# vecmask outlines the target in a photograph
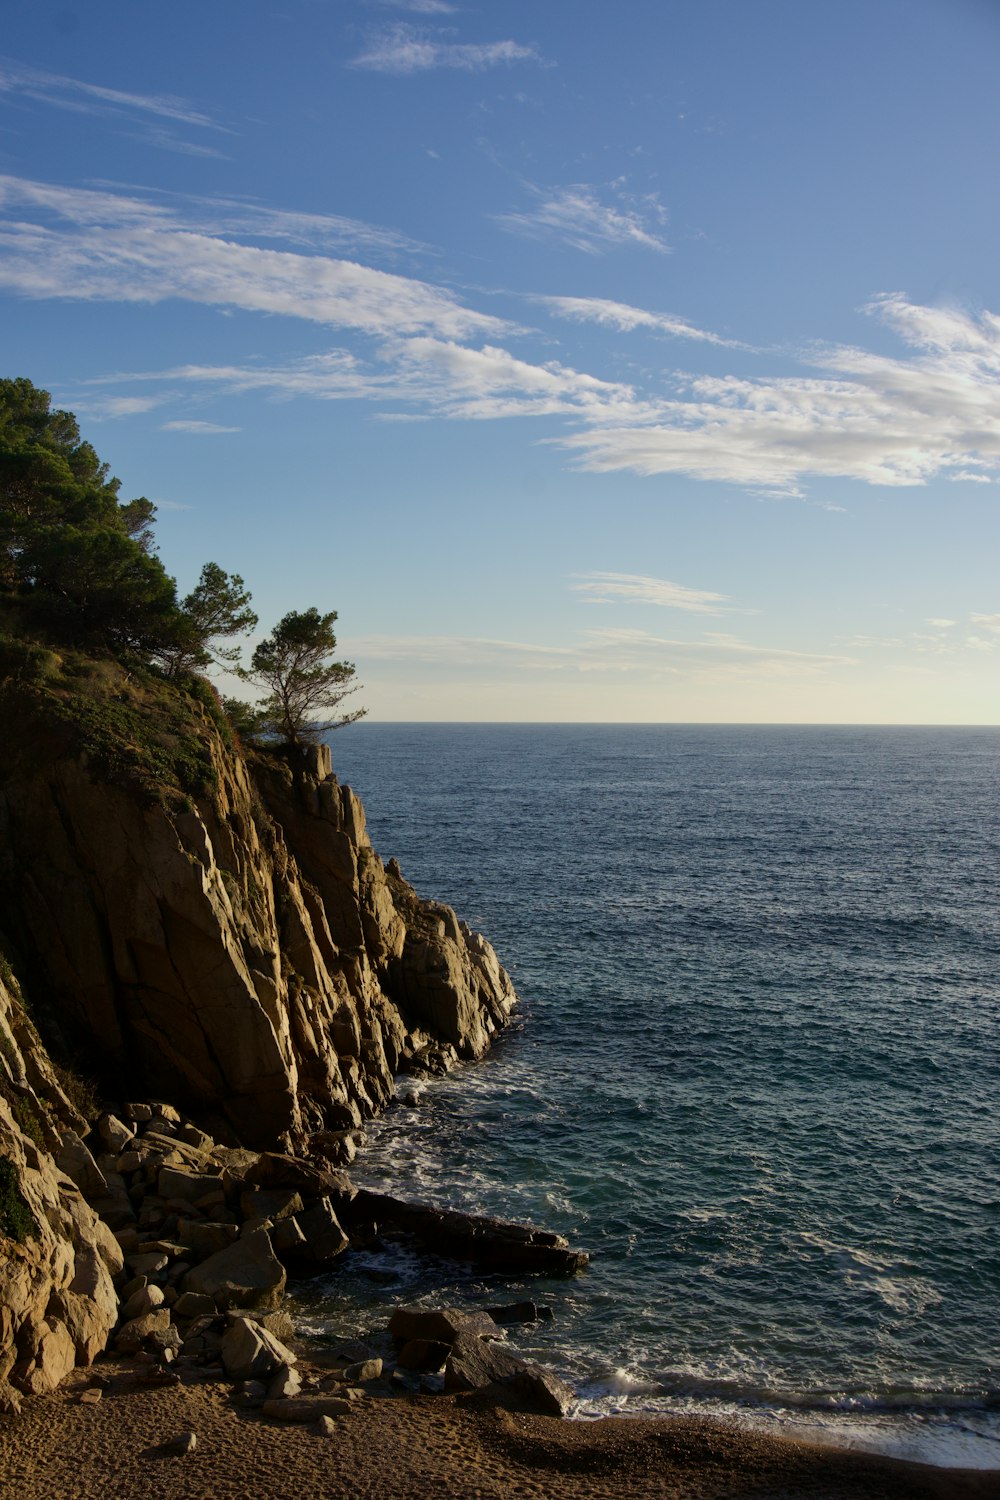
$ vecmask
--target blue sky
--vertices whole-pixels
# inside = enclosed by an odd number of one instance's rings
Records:
[[[342,652],[356,663],[371,716],[383,719],[997,723],[1000,650],[1000,200],[994,189],[1000,118],[1000,7],[991,0],[715,0],[461,4],[445,0],[216,0],[159,7],[0,0],[0,337],[4,375],[27,375],[73,411],[124,487],[158,502],[160,553],[185,591],[208,558],[245,577],[266,629],[289,608],[337,609]]]

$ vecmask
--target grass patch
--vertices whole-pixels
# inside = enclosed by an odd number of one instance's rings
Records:
[[[228,747],[233,743],[232,731],[217,694],[206,681],[192,677],[173,683],[146,666],[125,667],[115,660],[66,651],[58,671],[41,681],[8,678],[1,691],[3,717],[15,723],[20,717],[26,735],[31,736],[31,719],[68,738],[72,753],[86,757],[93,772],[107,782],[129,788],[145,803],[172,807],[214,794],[218,782],[212,753],[213,729]]]
[[[88,1122],[93,1123],[101,1112],[101,1105],[96,1085],[93,1081],[82,1077],[72,1070],[53,1061],[52,1066],[58,1082],[63,1092],[70,1103]]]

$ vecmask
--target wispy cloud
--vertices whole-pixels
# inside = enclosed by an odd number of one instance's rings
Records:
[[[144,95],[110,88],[78,79],[33,68],[13,60],[0,60],[0,95],[21,96],[59,108],[132,117],[154,117],[204,129],[225,130],[220,123],[185,99],[171,95]]]
[[[208,435],[227,434],[237,433],[243,430],[240,426],[228,426],[197,419],[177,419],[162,424],[162,430],[166,431]]]
[[[167,206],[144,199],[88,190],[63,189],[7,177],[0,178],[0,207],[27,206],[35,210],[36,222],[14,221],[0,229],[0,284],[25,296],[154,303],[173,297],[213,305],[284,315],[330,326],[399,334],[431,331],[448,339],[511,331],[502,320],[465,308],[451,292],[421,281],[385,272],[348,260],[252,247],[178,222]]]
[[[853,666],[856,660],[848,655],[803,652],[754,644],[729,635],[716,634],[694,641],[660,637],[638,630],[585,631],[573,646],[557,646],[497,639],[450,636],[406,636],[374,635],[353,637],[348,644],[351,654],[372,662],[420,663],[442,670],[509,665],[520,671],[569,674],[604,673],[699,674],[706,671],[755,675],[811,675],[832,668]]]
[[[970,618],[973,624],[978,627],[1000,635],[1000,613],[988,614],[973,613]]]
[[[558,316],[577,322],[590,322],[622,332],[646,329],[670,336],[732,348],[746,348],[747,346],[691,324],[687,320],[673,315],[649,312],[624,303],[596,297],[540,296],[534,299],[543,303]]]
[[[67,188],[0,176],[0,286],[26,297],[156,304],[173,298],[214,308],[288,317],[355,336],[354,346],[279,364],[250,361],[141,373],[133,378],[322,399],[362,398],[378,403],[385,415],[437,415],[456,419],[557,418],[566,425],[543,440],[561,445],[581,468],[598,472],[676,473],[786,496],[802,495],[811,478],[839,478],[886,486],[922,485],[935,477],[989,479],[1000,477],[1000,317],[911,304],[901,293],[877,298],[867,310],[900,335],[905,348],[897,358],[852,346],[812,347],[799,356],[805,373],[796,375],[671,374],[668,390],[654,371],[655,389],[605,378],[560,358],[534,362],[505,347],[524,327],[466,304],[452,289],[325,252],[335,241],[366,240],[369,251],[401,253],[408,243],[391,233],[333,216],[301,214],[237,200],[214,203],[101,188]],[[680,319],[601,299],[547,298],[557,316],[587,317],[618,331],[645,325],[714,346],[718,366],[727,342]],[[126,392],[104,416],[143,409]],[[141,401],[175,399],[168,391]]]
[[[891,324],[915,352],[900,360],[846,347],[813,351],[808,360],[826,375],[795,378],[702,377],[689,380],[677,399],[664,402],[658,415],[638,426],[595,427],[560,440],[579,455],[582,468],[597,471],[631,470],[646,475],[677,472],[795,496],[809,476],[849,478],[891,487],[925,484],[930,478],[972,468],[996,473],[1000,466],[1000,320],[994,315],[920,308],[898,294],[878,298],[868,310]]]
[[[405,75],[437,69],[447,69],[477,72],[500,64],[541,61],[536,47],[509,40],[502,40],[485,43],[462,43],[447,41],[407,23],[398,23],[375,35],[365,51],[351,61],[351,66],[388,74]]]
[[[960,623],[953,619],[941,617],[928,617],[927,623],[935,628],[944,629],[949,629]]]
[[[459,7],[446,0],[369,0],[369,2],[388,8],[426,15],[442,15],[455,13]]]
[[[394,230],[339,215],[309,213],[261,204],[251,200],[164,194],[146,195],[121,190],[115,183],[99,183],[87,188],[74,188],[0,175],[0,205],[33,213],[52,225],[62,224],[65,229],[94,227],[115,235],[123,229],[147,229],[153,232],[179,231],[197,235],[246,237],[320,249],[348,249],[390,253],[422,251],[425,247]]]
[[[573,576],[579,580],[570,586],[585,595],[588,603],[607,604],[623,601],[648,604],[695,613],[715,615],[732,612],[727,595],[696,589],[658,578],[642,575],[595,571]]]
[[[186,365],[158,372],[129,372],[102,379],[121,383],[153,380],[176,385],[214,385],[229,394],[258,391],[282,397],[301,396],[330,400],[365,398],[404,403],[423,413],[458,419],[495,419],[514,416],[599,416],[608,421],[637,410],[631,387],[601,380],[555,362],[540,365],[521,360],[498,346],[473,348],[451,341],[419,335],[383,342],[374,360],[364,360],[342,349],[281,365]]]
[[[74,399],[74,406],[80,413],[95,421],[112,420],[142,414],[162,405],[167,398],[164,394],[146,395],[101,396],[87,395],[79,399]]]
[[[545,189],[528,184],[529,193],[534,201],[531,207],[494,216],[497,223],[507,230],[534,238],[554,238],[594,256],[614,247],[637,246],[668,254],[670,248],[659,232],[665,215],[657,201],[648,197],[638,202],[620,197],[617,204],[602,202],[595,187],[583,183],[554,189]]]

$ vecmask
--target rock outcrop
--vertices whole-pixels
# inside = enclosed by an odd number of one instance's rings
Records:
[[[77,1364],[87,1365],[104,1348],[119,1311],[113,1278],[122,1270],[123,1258],[117,1239],[88,1205],[74,1181],[60,1168],[53,1153],[60,1150],[62,1134],[88,1128],[60,1085],[11,975],[0,977],[0,1411],[17,1409],[20,1392],[37,1394],[53,1389]]]
[[[399,1070],[441,1069],[485,1051],[516,999],[492,948],[443,905],[425,901],[371,848],[360,801],[333,777],[326,747],[292,757],[239,752],[214,704],[109,661],[60,665],[42,683],[0,682],[0,935],[31,995],[37,1030],[4,958],[0,984],[0,1409],[17,1407],[18,1392],[43,1392],[104,1348],[114,1328],[119,1349],[216,1349],[226,1307],[274,1305],[289,1266],[314,1270],[348,1244],[336,1213],[353,1191],[335,1167],[351,1160],[357,1128],[387,1103]],[[93,1077],[107,1098],[172,1101],[119,1106],[92,1129],[62,1086],[39,1032],[54,1050]]]
[[[333,777],[326,747],[290,759],[228,749],[211,714],[195,699],[186,700],[186,731],[197,748],[198,783],[191,792],[135,784],[124,747],[93,751],[65,703],[42,689],[7,689],[17,728],[0,749],[0,892],[4,929],[24,963],[33,990],[70,1047],[85,1045],[104,1077],[128,1076],[132,1095],[172,1098],[222,1138],[224,1120],[234,1142],[349,1155],[343,1136],[384,1106],[401,1067],[445,1067],[458,1057],[479,1057],[516,1002],[513,990],[490,945],[463,925],[449,907],[421,900],[397,873],[388,873],[369,841],[359,800]],[[164,738],[142,693],[108,665],[116,695],[100,699],[102,714],[123,697],[142,732]]]

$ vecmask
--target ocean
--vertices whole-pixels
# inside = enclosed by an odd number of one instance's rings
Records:
[[[499,1301],[527,1295],[552,1307],[553,1321],[513,1331],[515,1349],[552,1365],[577,1393],[576,1415],[701,1412],[938,1463],[1000,1467],[1000,1049],[1000,729],[963,728],[357,724],[332,736],[334,771],[364,798],[373,843],[423,894],[445,900],[494,943],[523,1000],[511,1029],[486,1060],[417,1086],[417,1108],[401,1104],[370,1128],[355,1174],[366,1185],[556,1228],[593,1256],[588,1272],[569,1281],[498,1281],[392,1250],[352,1256],[344,1268],[301,1294],[303,1318],[315,1331],[355,1335],[400,1301]]]

